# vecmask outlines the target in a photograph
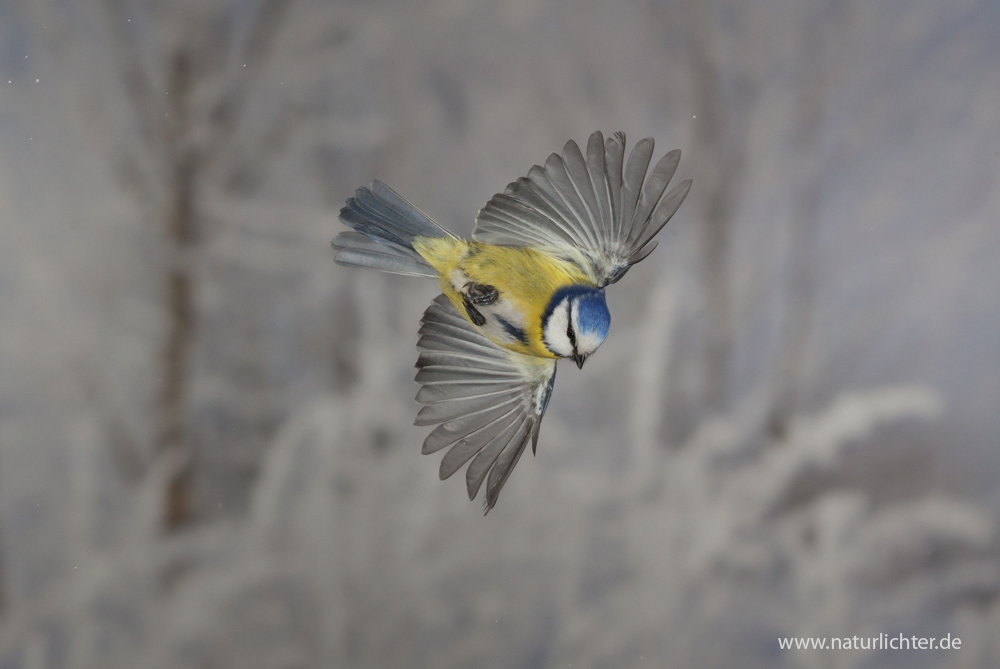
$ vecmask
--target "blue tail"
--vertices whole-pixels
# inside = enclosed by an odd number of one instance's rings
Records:
[[[419,276],[436,277],[437,273],[413,248],[413,238],[451,236],[449,232],[424,214],[383,183],[376,180],[368,187],[359,187],[340,212],[338,219],[353,230],[341,232],[331,243],[337,252],[335,260],[338,264],[376,269],[392,273]]]

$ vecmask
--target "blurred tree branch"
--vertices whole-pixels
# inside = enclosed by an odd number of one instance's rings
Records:
[[[142,142],[120,156],[125,172],[142,181],[141,196],[155,199],[146,205],[163,221],[166,265],[164,281],[165,327],[158,398],[159,426],[155,450],[170,453],[179,466],[169,479],[164,494],[164,521],[167,529],[177,529],[192,520],[193,455],[188,420],[191,367],[197,332],[198,251],[204,235],[204,218],[199,200],[210,170],[226,158],[249,104],[250,95],[262,72],[292,2],[288,0],[265,0],[255,11],[242,40],[228,2],[175,3],[163,5],[104,0],[104,14],[114,36],[115,63]],[[160,22],[169,19],[162,35],[148,35],[141,41],[141,24],[155,15]],[[302,118],[283,114],[274,122],[288,132]],[[122,20],[135,15],[145,21]]]
[[[773,398],[766,428],[772,437],[783,438],[791,419],[799,410],[799,396],[804,391],[808,346],[813,333],[815,310],[817,266],[820,258],[817,246],[818,222],[828,165],[822,158],[821,141],[832,74],[830,68],[834,47],[843,32],[846,7],[843,3],[824,1],[819,8],[806,9],[796,51],[795,85],[797,97],[796,115],[792,138],[793,153],[797,168],[792,190],[783,286],[785,305],[779,352],[774,368]]]
[[[685,24],[689,67],[693,86],[694,140],[691,150],[694,162],[695,201],[702,210],[702,220],[699,225],[703,300],[706,318],[703,330],[705,340],[701,405],[703,410],[718,411],[724,409],[730,388],[730,368],[734,335],[732,281],[730,266],[733,209],[743,184],[748,122],[756,93],[751,83],[752,79],[743,73],[745,56],[739,63],[720,62],[723,57],[722,41],[727,37],[719,30],[714,14],[714,5],[696,0],[685,0],[681,6],[682,20]]]

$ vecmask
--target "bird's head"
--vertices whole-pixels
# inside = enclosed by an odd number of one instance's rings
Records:
[[[543,342],[550,352],[557,356],[571,358],[581,369],[586,358],[598,348],[607,335],[610,325],[610,314],[607,307],[604,291],[590,286],[572,285],[557,290],[552,296],[542,318]]]

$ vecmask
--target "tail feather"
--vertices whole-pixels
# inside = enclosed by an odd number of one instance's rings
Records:
[[[331,243],[337,252],[335,260],[338,264],[377,269],[391,273],[435,277],[437,272],[412,248],[415,237],[435,237],[452,236],[447,231],[380,181],[373,181],[371,186],[358,188],[354,196],[348,199],[339,216],[340,220],[353,230],[340,233]]]
[[[419,256],[414,257],[414,251],[406,246],[401,246],[379,239],[375,239],[354,231],[344,231],[333,242],[333,248],[338,252],[335,259],[338,264],[357,267],[370,268],[398,274],[432,277],[436,276],[433,269]]]

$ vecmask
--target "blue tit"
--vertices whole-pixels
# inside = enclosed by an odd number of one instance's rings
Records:
[[[669,151],[647,174],[655,143],[649,137],[638,142],[624,161],[625,135],[619,132],[606,139],[597,131],[590,136],[585,155],[574,141],[567,142],[561,155],[555,153],[492,198],[478,214],[471,241],[453,235],[379,181],[358,189],[341,210],[339,218],[349,229],[332,240],[338,264],[435,279],[442,292],[425,312],[419,332],[416,382],[422,385],[415,399],[423,405],[416,417],[416,425],[437,425],[424,441],[422,452],[426,454],[449,448],[440,465],[440,478],[446,479],[468,463],[465,484],[472,500],[486,481],[485,507],[488,513],[529,441],[536,450],[540,425],[554,386],[557,359],[570,358],[579,368],[607,337],[611,321],[604,290],[651,253],[657,243],[653,238],[680,207],[690,188],[690,179],[666,190],[680,160],[680,150]]]

